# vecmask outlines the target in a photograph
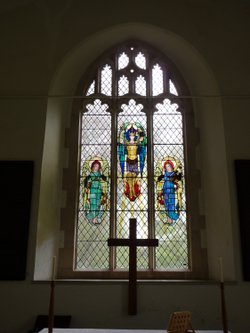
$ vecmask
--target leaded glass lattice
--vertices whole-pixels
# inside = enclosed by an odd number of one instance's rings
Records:
[[[142,69],[146,69],[146,59],[143,53],[141,52],[140,52],[136,55],[135,60],[135,62],[138,67]]]
[[[178,105],[172,103],[166,98],[162,104],[157,104],[157,111],[153,117],[154,148],[155,192],[155,228],[156,236],[159,240],[159,246],[156,250],[156,269],[163,269],[167,268],[172,269],[186,269],[188,266],[188,251],[187,236],[186,213],[186,200],[184,178],[185,180],[184,168],[183,131],[183,124],[181,112],[177,111]]]
[[[178,100],[174,102],[170,99],[178,95],[176,87],[166,71],[167,66],[152,52],[148,52],[136,45],[125,45],[103,62],[93,75],[85,92],[85,100],[81,112],[79,167],[79,194],[77,224],[75,240],[75,270],[81,271],[122,272],[127,271],[129,266],[129,250],[125,247],[109,248],[107,244],[108,237],[129,238],[129,218],[137,218],[137,238],[159,238],[159,247],[155,249],[141,247],[137,248],[137,269],[142,272],[186,271],[190,269],[188,235],[188,215],[186,209],[185,161],[183,111]]]
[[[76,255],[76,269],[109,269],[109,252],[106,244],[106,240],[109,236],[109,211],[110,189],[110,169],[111,147],[111,119],[110,114],[106,112],[108,105],[102,104],[100,100],[95,100],[93,104],[86,104],[86,112],[82,113],[81,149],[80,172],[79,202]]]
[[[124,69],[126,66],[127,68],[127,66],[129,62],[129,58],[125,52],[122,53],[122,54],[118,56],[118,69]]]
[[[135,92],[140,95],[145,96],[146,96],[146,82],[145,78],[141,75],[137,77],[135,83]]]
[[[106,95],[111,96],[112,92],[112,70],[110,66],[109,65],[105,65],[101,72],[101,93],[105,94]]]
[[[163,93],[164,89],[163,82],[163,72],[159,64],[157,64],[153,66],[152,73],[152,92],[153,96],[156,96],[162,93]]]
[[[121,106],[122,111],[118,117],[118,128],[119,128],[117,140],[118,144],[117,150],[118,154],[117,203],[117,224],[116,228],[117,232],[116,238],[128,238],[129,232],[129,218],[137,218],[137,238],[148,238],[148,221],[147,216],[148,206],[148,202],[147,198],[148,194],[147,188],[148,186],[146,157],[147,153],[147,139],[146,135],[147,129],[146,115],[142,112],[143,106],[140,104],[136,104],[135,100],[130,100],[128,103]],[[119,248],[117,255],[117,268],[128,267],[128,250],[125,248]],[[147,268],[148,264],[144,259],[147,255],[147,248],[143,248],[144,255],[138,257],[137,268]]]
[[[129,91],[129,81],[127,77],[123,75],[123,76],[120,77],[118,81],[118,95],[121,96],[127,94]]]

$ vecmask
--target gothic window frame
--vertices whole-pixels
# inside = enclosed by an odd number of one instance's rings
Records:
[[[66,205],[61,211],[61,232],[63,236],[63,245],[59,248],[58,279],[122,279],[128,277],[128,271],[116,271],[111,263],[111,269],[103,271],[88,270],[74,270],[74,264],[76,256],[75,249],[75,239],[79,192],[79,151],[80,132],[81,122],[80,115],[85,105],[100,97],[102,102],[107,104],[109,108],[118,111],[124,100],[135,99],[137,103],[141,102],[147,105],[146,109],[146,113],[151,111],[155,104],[155,99],[159,102],[167,98],[173,103],[177,102],[181,111],[183,119],[183,126],[185,165],[185,181],[187,201],[187,211],[191,222],[187,228],[188,233],[189,259],[190,269],[182,271],[174,270],[155,271],[151,269],[144,271],[138,271],[138,279],[178,279],[182,280],[199,279],[207,279],[208,275],[207,262],[207,253],[206,249],[202,243],[202,233],[205,228],[205,219],[199,212],[199,200],[198,196],[200,189],[200,177],[199,170],[195,167],[196,155],[196,148],[199,143],[199,132],[195,125],[194,115],[192,107],[192,103],[187,86],[179,72],[169,58],[164,54],[143,42],[130,40],[107,51],[95,60],[86,73],[82,76],[75,93],[76,97],[73,102],[70,123],[70,127],[65,130],[65,147],[68,152],[69,160],[67,169],[64,169],[63,178],[63,189],[66,193]],[[86,92],[94,75],[102,64],[108,64],[111,57],[124,50],[124,46],[128,47],[132,46],[146,52],[160,64],[163,68],[167,67],[169,75],[168,80],[171,79],[180,95],[169,94],[165,93],[159,96],[140,96],[133,94],[126,95],[121,98],[118,95],[109,97],[105,95],[95,94],[84,97],[82,92]],[[116,124],[113,123],[112,133],[116,133]],[[114,187],[112,184],[111,189],[111,196],[113,196]],[[116,169],[116,163],[112,168]],[[153,202],[150,209],[153,210]]]

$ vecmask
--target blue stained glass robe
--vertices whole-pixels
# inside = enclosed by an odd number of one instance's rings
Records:
[[[175,172],[173,171],[169,172],[165,170],[164,176],[163,195],[164,200],[164,204],[166,211],[166,212],[170,219],[175,220],[179,219],[179,213],[175,212],[179,210],[179,205],[176,197],[174,183],[171,179],[171,177],[175,177]]]

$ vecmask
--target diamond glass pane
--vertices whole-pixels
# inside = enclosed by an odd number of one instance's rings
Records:
[[[173,227],[166,224],[162,223],[162,218],[161,214],[165,214],[157,210],[155,217],[155,235],[158,240],[159,238],[159,245],[156,249],[156,269],[161,270],[188,270],[189,269],[187,250],[188,252],[187,243],[186,218],[185,212],[181,212],[178,220]]]
[[[118,68],[119,70],[122,69],[126,68],[129,62],[129,58],[125,52],[123,52],[123,53],[119,55],[118,60]]]
[[[157,104],[157,111],[153,117],[154,155],[155,194],[155,235],[159,240],[159,245],[156,249],[156,269],[163,270],[186,270],[189,268],[188,257],[187,231],[186,201],[185,188],[184,159],[183,134],[183,122],[181,113],[177,111],[177,104],[172,104],[169,100],[165,100],[162,104]]]
[[[140,95],[145,96],[146,96],[146,82],[145,78],[141,75],[137,77],[135,83],[135,92]]]
[[[94,93],[95,91],[95,81],[93,81],[90,85],[87,91],[86,96],[88,96]]]
[[[118,95],[121,96],[127,94],[129,91],[129,82],[127,77],[123,75],[123,76],[120,77],[118,83]]]
[[[109,65],[105,65],[101,72],[101,93],[106,95],[111,96],[112,92],[112,70],[110,66]]]
[[[136,104],[134,100],[130,100],[128,104],[121,105],[122,112],[118,115],[118,135],[117,139],[118,145],[117,149],[118,155],[117,201],[117,219],[116,230],[118,238],[127,238],[129,234],[129,218],[137,218],[137,238],[148,238],[148,187],[146,155],[147,153],[147,136],[146,138],[147,129],[146,116],[140,111],[144,108],[141,104]],[[117,269],[128,268],[128,251],[125,247],[121,247],[117,253]],[[148,269],[148,249],[138,249],[143,255],[137,257],[137,266],[144,269]]]
[[[169,80],[169,85],[170,93],[174,94],[174,95],[178,96],[178,93],[176,88],[173,82],[171,81],[173,80]]]
[[[153,96],[159,95],[159,94],[163,93],[164,89],[163,88],[163,72],[161,68],[157,63],[153,68],[152,71],[152,92]]]
[[[131,208],[129,211],[123,211],[117,210],[117,238],[122,238],[129,239],[129,220],[131,212]],[[140,211],[138,210],[133,212],[133,217],[137,219],[137,239],[143,239],[148,238],[148,230],[147,215],[147,211]],[[129,251],[127,247],[118,247],[117,250],[117,262],[116,260],[117,269],[127,269],[128,271],[129,265]],[[148,269],[148,247],[137,247],[137,269]]]
[[[146,59],[144,55],[144,53],[143,55],[140,51],[136,56],[135,58],[135,62],[138,67],[142,69],[146,69]]]
[[[157,104],[156,107],[157,112],[155,112],[154,117],[154,142],[157,146],[157,144],[169,144],[167,145],[178,144],[182,146],[183,142],[182,116],[181,113],[177,111],[178,105],[176,104],[171,104],[170,100],[165,99],[163,104]]]
[[[110,180],[111,132],[111,119],[110,114],[106,111],[108,107],[99,100],[95,100],[93,104],[86,105],[87,112],[82,114],[82,122],[80,162],[79,195],[79,204],[76,241],[76,270],[97,269],[109,269],[109,249],[107,245],[107,240],[109,236],[109,224]]]

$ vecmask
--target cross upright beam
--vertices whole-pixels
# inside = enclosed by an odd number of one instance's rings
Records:
[[[129,223],[129,239],[120,239],[112,238],[108,239],[108,246],[124,246],[129,247],[129,290],[128,297],[129,301],[128,302],[128,313],[131,315],[136,315],[137,311],[137,247],[140,246],[158,246],[158,239],[136,239],[137,222],[135,218],[130,218]]]

